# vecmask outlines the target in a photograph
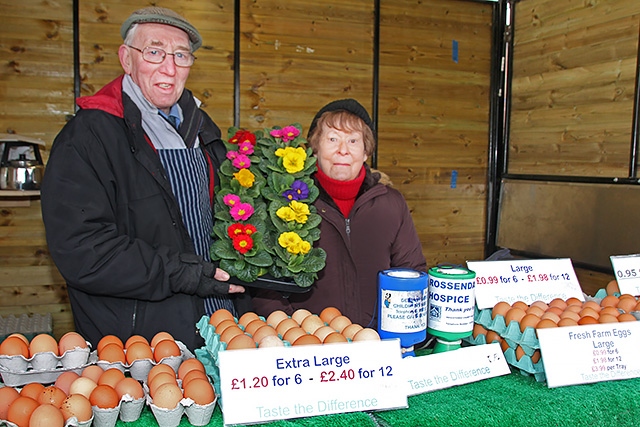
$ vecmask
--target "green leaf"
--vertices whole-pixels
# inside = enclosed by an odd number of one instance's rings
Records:
[[[230,240],[215,240],[211,247],[211,254],[215,255],[216,259],[237,260],[239,259],[239,254],[230,244]]]
[[[315,282],[317,278],[317,274],[314,273],[302,272],[301,273],[294,275],[294,280],[297,285],[301,287],[308,287],[312,286]]]
[[[249,257],[245,257],[245,261],[250,264],[255,266],[262,267],[268,267],[274,262],[267,252],[263,251],[259,251],[253,256]]]

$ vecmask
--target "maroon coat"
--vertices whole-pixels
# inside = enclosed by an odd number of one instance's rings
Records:
[[[365,326],[377,328],[377,272],[394,267],[404,267],[426,272],[426,262],[418,236],[405,200],[399,191],[378,182],[380,175],[367,169],[367,173],[359,194],[347,220],[340,212],[335,204],[320,186],[321,194],[315,205],[323,220],[320,227],[321,235],[318,245],[327,252],[327,262],[318,279],[309,292],[301,294],[290,294],[288,299],[278,292],[258,290],[253,297],[253,308],[259,315],[266,316],[273,311],[279,309],[291,314],[300,307],[318,315],[324,307],[333,306],[337,308],[353,322]]]

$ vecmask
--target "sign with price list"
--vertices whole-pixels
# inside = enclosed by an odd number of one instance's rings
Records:
[[[511,373],[502,350],[498,343],[491,344],[465,347],[450,351],[418,357],[407,357],[402,360],[403,366],[407,380],[408,393],[410,396],[478,381]]]
[[[640,295],[640,254],[633,254],[635,255],[615,256],[611,256],[610,259],[621,294],[627,293],[635,296]]]
[[[293,347],[262,348],[258,350],[244,350],[224,351],[219,353],[221,404],[225,425],[257,423],[283,419],[306,417],[337,413],[371,411],[404,407],[408,406],[406,389],[399,365],[402,359],[399,339],[356,342],[345,344],[312,345]]]
[[[566,299],[573,297],[583,301],[584,297],[570,258],[557,259],[482,261],[467,261],[467,267],[476,273],[476,283],[475,296],[477,307],[481,309],[490,308],[502,300],[511,304],[517,301],[523,301],[529,305],[538,300],[549,302],[556,298]]]
[[[633,378],[640,377],[640,360],[638,353],[640,346],[640,322],[620,322],[622,323],[599,324],[541,329],[537,330],[547,383],[550,388],[562,386]]]

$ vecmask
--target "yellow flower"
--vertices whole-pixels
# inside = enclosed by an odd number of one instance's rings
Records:
[[[288,146],[288,147],[279,149],[275,151],[275,155],[283,158],[283,165],[288,173],[293,174],[303,170],[306,159],[306,152],[303,148],[299,147],[295,148]]]
[[[253,173],[248,169],[242,169],[235,173],[233,174],[234,178],[240,183],[240,185],[246,188],[250,188],[253,184],[255,180],[255,177]]]
[[[297,233],[293,232],[285,232],[280,235],[278,239],[278,243],[290,253],[295,254],[306,254],[310,251],[311,247],[310,243],[302,239]]]
[[[299,249],[299,253],[303,254],[303,255],[308,253],[309,252],[311,248],[311,244],[307,241],[303,240],[300,242]]]
[[[296,214],[293,209],[287,206],[283,206],[276,211],[276,215],[281,219],[285,221],[292,221],[296,219]]]
[[[307,204],[293,200],[289,203],[291,208],[295,214],[295,219],[298,223],[303,224],[307,222],[308,217],[310,213],[309,207]]]

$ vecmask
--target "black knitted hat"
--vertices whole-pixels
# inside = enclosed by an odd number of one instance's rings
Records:
[[[318,119],[326,112],[333,111],[345,111],[353,114],[362,119],[364,122],[371,130],[375,136],[375,131],[372,120],[367,111],[359,102],[351,98],[347,98],[333,101],[321,108],[315,116],[308,130],[308,135],[310,135],[317,126]]]

